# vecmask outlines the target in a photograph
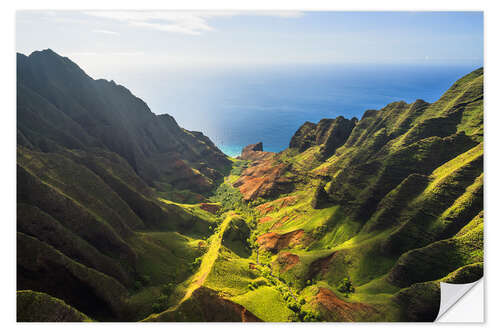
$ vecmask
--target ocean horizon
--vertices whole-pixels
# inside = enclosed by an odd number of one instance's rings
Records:
[[[125,78],[118,78],[117,82],[131,88],[132,92],[145,101],[155,114],[167,113],[174,117],[182,128],[204,132],[226,155],[237,157],[246,145],[263,141],[265,151],[279,152],[287,148],[291,137],[305,121],[316,122],[324,118],[334,118],[338,116],[361,118],[366,110],[379,109],[392,102],[401,101],[412,103],[418,98],[433,103],[459,78],[478,68],[482,64],[420,64],[416,65],[400,64],[354,65],[294,65],[208,68],[200,69],[166,69],[153,72],[129,72]],[[142,81],[140,77],[147,78],[148,84],[135,87],[134,83]]]

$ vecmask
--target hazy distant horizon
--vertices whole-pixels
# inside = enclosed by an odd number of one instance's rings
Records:
[[[434,103],[457,79],[482,66],[478,64],[448,66],[402,65],[380,65],[376,67],[353,65],[323,65],[317,64],[275,68],[271,69],[267,67],[238,68],[231,71],[216,69],[209,71],[195,71],[179,70],[174,73],[166,71],[144,72],[129,72],[114,77],[117,83],[129,81],[125,86],[146,102],[152,111],[157,114],[167,113],[173,116],[181,127],[191,130],[201,131],[208,136],[228,155],[237,156],[245,145],[263,141],[265,150],[277,152],[286,148],[292,135],[306,121],[316,122],[323,118],[334,118],[339,116],[360,118],[367,109],[379,109],[392,102],[403,101],[411,103],[418,99]],[[140,83],[142,78],[147,79],[148,84]]]
[[[145,101],[155,114],[171,114],[185,129],[202,131],[228,154],[235,155],[242,146],[264,140],[264,147],[272,151],[284,149],[296,129],[305,121],[316,121],[325,117],[360,117],[366,109],[378,109],[391,102],[402,100],[410,103],[418,98],[433,102],[458,78],[483,65],[483,12],[382,12],[222,11],[18,11],[16,22],[16,51],[29,55],[33,51],[49,48],[75,62],[92,78],[111,80],[126,87],[135,95]]]
[[[433,103],[459,78],[480,67],[483,63],[437,65],[433,64],[328,64],[295,64],[240,66],[214,66],[199,68],[179,68],[165,67],[152,70],[133,68],[111,72],[105,77],[97,77],[75,62],[94,79],[104,79],[126,87],[137,97],[143,100],[154,114],[168,114],[174,117],[180,126],[189,130],[202,131],[223,151],[230,156],[238,156],[245,145],[263,141],[265,151],[278,152],[286,148],[293,134],[306,121],[317,122],[321,119],[340,116],[361,118],[367,109],[379,109],[392,102],[401,101],[412,103],[418,98]]]

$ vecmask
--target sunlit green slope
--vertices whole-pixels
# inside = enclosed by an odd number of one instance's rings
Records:
[[[428,321],[434,320],[439,308],[439,282],[464,283],[475,281],[483,275],[483,72],[481,68],[460,79],[434,104],[423,101],[391,103],[381,110],[367,110],[360,120],[340,117],[303,125],[291,139],[290,148],[278,154],[253,154],[258,157],[251,161],[227,158],[201,133],[184,130],[169,116],[154,116],[142,101],[114,82],[92,79],[68,59],[47,50],[18,58],[17,236],[18,321],[32,321]]]

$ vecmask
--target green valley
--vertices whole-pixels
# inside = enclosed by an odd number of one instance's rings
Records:
[[[280,153],[265,152],[261,143],[247,146],[239,158],[226,157],[206,135],[181,128],[170,115],[154,115],[143,101],[115,82],[90,78],[72,61],[48,50],[17,56],[17,321],[241,321],[245,322],[352,321],[433,321],[438,314],[440,301],[439,283],[471,283],[483,276],[483,69],[478,69],[457,81],[437,102],[394,102],[379,110],[367,110],[361,119],[341,117],[306,123],[292,136],[289,147]]]

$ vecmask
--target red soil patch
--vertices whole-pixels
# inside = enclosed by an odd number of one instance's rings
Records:
[[[258,222],[259,224],[261,223],[265,223],[270,221],[274,219],[273,218],[269,216],[265,216],[265,217],[260,218]]]
[[[378,311],[374,308],[363,303],[353,303],[347,302],[339,298],[329,289],[320,287],[313,303],[320,305],[324,310],[328,311],[327,316],[329,320],[338,321],[357,321],[360,319],[367,318]]]
[[[286,196],[288,197],[281,198],[275,201],[275,202],[279,203],[279,207],[280,209],[293,205],[297,203],[297,197],[295,196]]]
[[[220,209],[220,205],[219,204],[209,203],[201,203],[200,206],[200,208],[212,214],[216,214],[219,210]]]
[[[338,252],[335,252],[327,256],[316,260],[310,264],[307,279],[310,280],[314,278],[315,276],[319,274],[321,276],[325,274],[328,270],[331,262],[337,253]]]
[[[262,321],[252,313],[242,306],[220,296],[214,291],[205,287],[201,287],[194,291],[192,297],[198,306],[202,314],[204,321],[211,322],[258,322]]]
[[[270,230],[274,230],[279,228],[284,224],[280,221],[275,223],[271,226]]]
[[[282,163],[275,163],[274,159],[267,159],[254,162],[251,166],[244,170],[241,176],[233,185],[234,187],[238,187],[245,201],[255,200],[258,197],[263,197],[285,192],[289,190],[291,183],[289,179],[283,176],[286,170],[286,165]]]
[[[280,272],[283,273],[287,271],[293,267],[300,261],[298,256],[289,252],[281,252],[278,256],[277,261],[281,267]]]
[[[290,218],[290,216],[285,216],[281,218],[280,222],[283,223],[287,222]]]
[[[260,213],[264,215],[292,205],[296,204],[298,200],[297,196],[289,196],[281,198],[278,199],[255,207]]]
[[[260,322],[263,320],[261,320],[248,310],[246,308],[242,307],[241,314],[241,321],[244,322]]]
[[[266,159],[271,158],[277,153],[270,152],[258,151],[249,151],[251,152],[244,153],[241,155],[241,159],[249,160],[254,161]]]
[[[175,311],[165,311],[154,317],[149,317],[147,321],[162,322],[177,322],[186,320],[186,314],[181,312],[188,311],[193,311],[187,316],[191,316],[205,322],[261,322],[261,320],[244,307],[225,298],[214,290],[202,286],[194,290],[187,303],[181,304],[179,308]],[[184,305],[188,303],[187,307]]]
[[[273,225],[270,229],[270,230],[274,230],[279,228],[291,218],[290,216],[285,216],[281,218],[280,221],[277,222],[273,224]]]
[[[274,209],[274,208],[271,204],[271,202],[269,203],[262,204],[256,207],[255,208],[261,213],[259,214],[265,215],[271,213]]]
[[[273,232],[267,233],[262,235],[257,238],[257,242],[260,246],[260,247],[272,252],[276,253],[280,250],[284,248],[292,246],[300,242],[304,234],[304,230],[296,230],[291,232],[283,234],[278,234]]]

